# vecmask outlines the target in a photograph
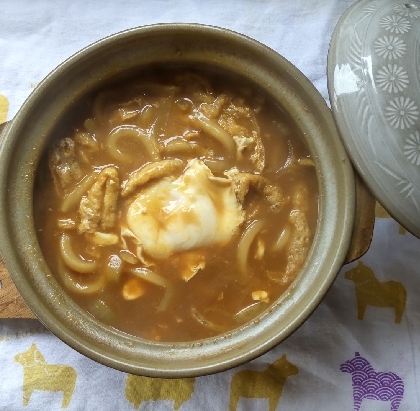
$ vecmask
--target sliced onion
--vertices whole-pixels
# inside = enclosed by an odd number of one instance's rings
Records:
[[[260,314],[262,310],[262,309],[266,307],[260,302],[255,302],[242,309],[234,315],[234,319],[239,323],[244,323],[253,319],[259,314]]]
[[[60,211],[65,213],[69,211],[77,205],[78,205],[83,195],[94,183],[97,176],[97,172],[93,172],[87,176],[81,181],[77,185],[75,189],[65,197],[60,207]]]
[[[115,282],[119,281],[121,276],[123,264],[121,259],[118,255],[114,254],[112,254],[109,258],[108,263],[105,269],[105,274],[109,281]]]
[[[233,156],[236,151],[236,144],[234,140],[227,131],[222,128],[219,124],[211,120],[206,117],[201,113],[196,113],[193,115],[189,116],[189,118],[194,125],[207,133],[215,139],[224,146],[227,150],[229,155]]]
[[[224,159],[217,159],[203,158],[202,160],[207,167],[214,173],[221,172],[228,170],[230,167],[230,165],[228,161]]]
[[[118,243],[120,238],[116,235],[117,234],[100,232],[96,231],[88,236],[88,239],[95,244],[103,246],[114,245]]]
[[[240,271],[245,279],[249,279],[248,261],[249,253],[251,245],[258,233],[261,231],[264,224],[261,220],[255,220],[250,223],[243,233],[241,237],[238,245],[237,256],[237,260]]]
[[[172,287],[169,281],[168,281],[163,277],[151,270],[147,268],[141,267],[143,268],[133,268],[129,270],[129,272],[155,285],[165,288],[166,290],[165,294],[161,302],[158,307],[158,311],[163,311],[167,308],[172,297],[173,293]]]
[[[211,329],[215,331],[220,332],[224,331],[224,328],[204,318],[198,311],[195,307],[192,307],[191,310],[192,317],[199,323],[205,327]]]
[[[107,148],[110,154],[116,159],[122,161],[126,161],[130,156],[129,154],[125,155],[118,148],[118,143],[120,139],[131,138],[135,139],[141,142],[144,146],[147,152],[153,161],[158,161],[160,158],[159,153],[159,149],[153,140],[141,129],[137,127],[129,125],[122,125],[124,126],[119,126],[113,129],[108,136],[107,141]]]
[[[139,260],[136,255],[127,249],[123,249],[119,251],[119,256],[120,254],[121,259],[130,264],[136,264],[140,261]]]
[[[162,148],[162,153],[165,155],[173,155],[177,153],[180,153],[192,155],[194,151],[194,148],[189,142],[182,138],[175,138],[164,144],[163,150]]]
[[[292,231],[289,227],[285,227],[287,228],[283,229],[274,245],[273,244],[272,251],[274,252],[278,252],[284,249],[284,248],[291,238]]]

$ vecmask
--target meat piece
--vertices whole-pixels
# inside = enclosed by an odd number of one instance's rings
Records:
[[[180,267],[181,276],[184,281],[188,282],[191,278],[195,276],[200,269],[204,269],[206,265],[205,255],[199,251],[191,251],[189,252],[181,253],[179,257],[178,263]]]
[[[251,147],[254,143],[254,139],[251,137],[238,136],[234,136],[233,138],[237,146],[237,151],[240,159],[241,157],[242,159],[242,153],[246,148]]]
[[[215,98],[209,85],[202,77],[190,73],[177,78],[178,82],[192,91],[196,99],[202,102],[197,112],[229,134],[234,139],[237,146],[237,152],[238,158],[242,157],[244,150],[249,151],[249,157],[255,167],[256,171],[261,172],[265,166],[265,150],[261,139],[259,127],[255,117],[255,112],[250,108],[245,106],[243,99],[233,99],[226,94],[222,94]]]
[[[143,283],[139,279],[135,278],[130,278],[124,285],[122,291],[123,296],[125,300],[134,300],[142,296],[146,293],[146,289]]]
[[[282,193],[278,187],[269,184],[264,187],[263,192],[263,193],[267,200],[271,205],[270,210],[274,212],[279,212],[281,208],[285,201],[285,200]]]
[[[262,302],[267,303],[269,302],[269,297],[267,292],[263,290],[255,290],[257,291],[253,291],[251,295],[253,300]]]
[[[139,187],[145,184],[153,179],[159,179],[168,176],[181,169],[183,165],[182,161],[178,159],[173,159],[171,160],[164,160],[156,162],[150,163],[142,167],[131,174],[127,180],[123,182],[122,187],[122,197],[126,197],[133,193]]]
[[[248,173],[241,173],[235,168],[225,172],[225,175],[229,177],[233,180],[235,193],[238,200],[241,204],[243,203],[246,195],[251,188],[255,190],[259,194],[265,197],[265,198],[270,205],[270,210],[274,212],[280,211],[285,201],[283,194],[279,188],[270,184],[268,179],[259,175],[256,175]]]
[[[80,180],[83,174],[82,169],[77,158],[75,150],[75,142],[69,138],[62,139],[51,149],[48,161],[49,163],[49,167],[53,176],[56,189],[59,194],[66,190],[70,185]]]
[[[81,221],[78,227],[79,233],[93,233],[96,231],[102,231],[106,232],[114,227],[116,220],[116,210],[119,192],[120,189],[119,184],[118,170],[114,167],[105,167],[99,174],[95,182],[86,195],[81,199],[79,210],[79,214]]]
[[[99,150],[99,145],[95,137],[94,133],[86,132],[77,132],[75,135],[74,140],[76,144],[75,151],[77,157],[80,165],[89,166],[91,163],[91,158],[90,154]]]
[[[297,187],[292,199],[293,209],[289,216],[289,220],[294,227],[291,240],[291,244],[288,253],[287,267],[286,268],[285,277],[288,278],[296,272],[303,264],[309,251],[311,237],[311,233],[306,216],[308,208],[308,192],[306,187],[302,185]]]
[[[207,103],[202,103],[200,106],[200,111],[208,118],[213,120],[220,116],[221,111],[223,106],[229,101],[228,97],[226,95],[222,94],[217,97],[211,104]]]
[[[210,104],[215,100],[212,94],[212,90],[209,81],[205,77],[195,73],[191,72],[185,72],[187,73],[180,74],[176,76],[176,84],[185,90],[186,94],[192,94],[193,100],[197,99],[199,101]]]
[[[83,146],[93,151],[98,151],[99,147],[98,143],[94,137],[91,133],[83,132],[77,132],[75,136],[75,141],[82,146]]]

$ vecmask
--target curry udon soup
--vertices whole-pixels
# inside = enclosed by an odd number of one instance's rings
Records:
[[[296,277],[307,256],[316,226],[318,199],[316,175],[313,163],[296,127],[277,106],[247,83],[213,73],[175,70],[143,73],[136,79],[103,91],[94,96],[83,119],[53,142],[38,172],[35,192],[34,213],[40,245],[50,268],[64,288],[78,304],[103,323],[127,333],[147,339],[162,341],[190,341],[214,336],[233,329],[253,319],[276,301]]]

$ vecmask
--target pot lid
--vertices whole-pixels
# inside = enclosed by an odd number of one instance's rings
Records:
[[[344,144],[356,168],[377,199],[398,222],[416,236],[420,237],[420,20],[420,1],[403,2],[394,0],[360,0],[341,17],[333,34],[328,57],[328,86],[332,110]]]

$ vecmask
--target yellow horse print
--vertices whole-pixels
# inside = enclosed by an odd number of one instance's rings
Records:
[[[65,365],[51,365],[46,362],[42,354],[33,343],[28,350],[15,356],[14,361],[22,365],[24,369],[23,378],[23,405],[28,405],[31,396],[34,390],[39,390],[52,392],[63,391],[62,408],[66,408],[69,404],[72,396],[76,381],[77,376],[75,371],[72,367]]]
[[[194,391],[195,378],[171,379],[162,379],[139,376],[128,374],[125,391],[127,400],[134,405],[135,408],[139,408],[142,402],[150,400],[168,400],[174,402],[174,410],[178,410],[183,403],[190,399]]]
[[[296,366],[288,361],[285,354],[283,356],[270,365],[267,369],[260,371],[249,370],[245,369],[238,372],[232,377],[230,392],[230,411],[236,411],[238,402],[240,397],[249,398],[269,398],[269,411],[275,411],[281,396],[286,379],[290,376],[298,374],[299,370]]]
[[[378,218],[392,218],[388,212],[387,212],[379,202],[376,202],[375,211],[375,217]],[[399,226],[399,233],[400,235],[404,235],[408,232],[407,231],[405,228],[400,225]]]
[[[9,108],[9,102],[7,98],[3,95],[0,94],[0,124],[1,124],[7,121],[7,117]]]
[[[359,261],[358,265],[345,273],[345,279],[353,281],[355,284],[357,303],[358,319],[363,320],[366,308],[368,305],[376,307],[387,307],[394,308],[395,312],[395,323],[400,323],[405,309],[406,299],[407,293],[405,287],[400,282],[394,281],[389,281],[381,282],[376,278],[372,269]]]

